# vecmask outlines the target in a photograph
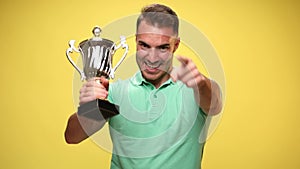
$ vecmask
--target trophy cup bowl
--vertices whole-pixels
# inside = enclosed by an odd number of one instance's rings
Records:
[[[103,77],[109,80],[114,78],[114,74],[116,70],[125,58],[128,52],[128,46],[126,43],[126,39],[124,36],[120,36],[120,43],[121,44],[117,45],[112,41],[108,39],[100,38],[101,28],[97,26],[92,31],[94,36],[90,39],[85,40],[79,43],[79,47],[77,49],[75,46],[75,40],[69,40],[69,47],[66,52],[67,57],[70,62],[80,75],[82,80],[88,80],[95,77]],[[84,116],[91,119],[98,120],[107,119],[118,114],[119,115],[118,106],[113,104],[106,100],[101,99],[97,99],[89,102],[79,106],[77,114],[80,116]],[[80,53],[82,58],[82,70],[77,66],[70,56],[70,53],[74,52]],[[121,58],[118,62],[114,67],[112,66],[113,56],[116,51],[121,48],[125,50]],[[100,80],[96,82],[101,83]],[[106,86],[108,91],[108,85]]]

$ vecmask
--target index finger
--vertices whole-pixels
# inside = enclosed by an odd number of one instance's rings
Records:
[[[91,81],[95,81],[100,80],[101,77],[94,77],[90,78],[87,80],[88,82]]]
[[[184,65],[188,64],[189,60],[189,58],[182,56],[178,56],[176,57],[178,61],[179,61]]]

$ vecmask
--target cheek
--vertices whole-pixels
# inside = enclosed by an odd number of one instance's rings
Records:
[[[172,66],[173,60],[173,55],[174,54],[170,53],[169,54],[165,56],[164,63],[166,64],[164,64],[166,69],[167,69]]]
[[[171,52],[167,52],[162,54],[161,53],[160,58],[166,62],[168,62],[173,59],[173,54]]]
[[[140,67],[144,61],[146,57],[146,55],[145,51],[139,50],[138,50],[136,54],[136,61],[139,66]]]
[[[138,50],[137,51],[137,57],[142,58],[146,57],[148,53],[147,52],[147,51],[140,49]]]

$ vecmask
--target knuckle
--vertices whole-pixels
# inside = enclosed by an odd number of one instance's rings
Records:
[[[80,94],[84,92],[85,88],[81,88],[79,92]]]

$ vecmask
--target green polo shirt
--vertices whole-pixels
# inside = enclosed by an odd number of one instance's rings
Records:
[[[141,72],[137,72],[132,78],[122,81],[120,80],[110,85],[108,98],[111,102],[120,106],[120,115],[114,116],[109,120],[110,128],[110,133],[113,144],[113,151],[111,163],[111,169],[196,169],[201,168],[202,151],[204,144],[199,142],[199,137],[205,122],[206,116],[196,102],[194,98],[193,90],[179,81],[175,83],[170,79],[163,84],[158,88],[156,88],[142,77]]]

